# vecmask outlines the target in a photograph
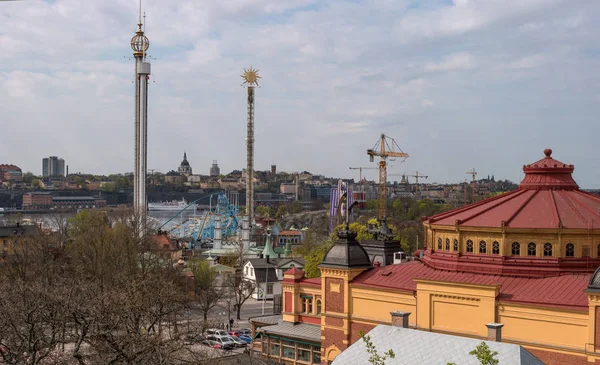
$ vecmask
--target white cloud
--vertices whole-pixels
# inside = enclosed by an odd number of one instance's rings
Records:
[[[426,71],[442,71],[465,70],[470,69],[475,67],[476,63],[473,59],[471,55],[467,53],[457,53],[446,56],[439,62],[429,62],[425,64],[424,69]]]
[[[394,137],[411,156],[400,169],[425,171],[436,181],[463,181],[466,168],[493,169],[497,177],[516,175],[521,164],[535,160],[546,145],[557,144],[583,153],[600,129],[592,119],[597,113],[598,57],[596,37],[600,26],[587,15],[600,12],[600,3],[581,0],[563,1],[524,0],[520,1],[483,0],[455,1],[448,5],[415,7],[415,2],[380,0],[366,2],[301,0],[162,1],[148,0],[145,4],[152,68],[149,116],[149,165],[164,172],[177,167],[185,148],[195,171],[206,172],[215,158],[224,171],[242,168],[245,160],[245,89],[240,86],[240,70],[251,65],[260,69],[263,77],[256,99],[256,161],[258,168],[266,168],[275,160],[281,170],[302,169],[330,175],[348,176],[348,167],[367,160],[364,152],[382,132]],[[39,174],[40,158],[54,153],[66,159],[72,171],[115,172],[132,170],[133,102],[133,68],[129,43],[135,29],[137,12],[135,0],[0,2],[0,141],[3,163],[14,163]],[[600,171],[581,165],[583,184],[600,180]]]

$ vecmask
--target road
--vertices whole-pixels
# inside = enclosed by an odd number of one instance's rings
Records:
[[[230,318],[234,318],[234,328],[250,328],[248,318],[264,315],[268,315],[273,313],[273,301],[261,301],[250,298],[242,306],[240,317],[242,318],[238,321],[236,318],[236,313],[232,308],[230,314],[228,311],[227,304],[223,302],[212,308],[209,312],[208,318],[210,322],[226,324]],[[196,306],[191,310],[189,320],[193,322],[199,322],[203,319],[202,311]]]

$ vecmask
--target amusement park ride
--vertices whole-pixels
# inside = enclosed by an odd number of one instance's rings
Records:
[[[166,231],[173,238],[179,238],[181,239],[192,238],[192,242],[201,241],[205,241],[213,239],[216,226],[219,222],[223,239],[232,239],[238,235],[238,230],[240,226],[238,217],[239,211],[239,207],[230,203],[230,197],[224,192],[209,195],[193,201],[176,213],[169,219],[159,227],[159,230]],[[209,199],[208,210],[201,210],[198,215],[198,203],[206,200]]]

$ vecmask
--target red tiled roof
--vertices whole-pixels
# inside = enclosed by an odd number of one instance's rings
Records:
[[[321,286],[321,278],[319,277],[316,278],[304,279],[300,283],[312,285]]]
[[[301,235],[301,231],[299,230],[287,230],[283,231],[280,231],[279,233],[280,237],[282,235]]]
[[[426,222],[440,225],[476,227],[497,227],[526,228],[549,228],[588,229],[600,226],[600,197],[580,191],[571,174],[574,169],[573,165],[567,165],[550,157],[552,150],[545,150],[546,157],[532,164],[524,166],[525,177],[521,183],[518,190],[511,192],[443,213],[428,218]]]
[[[394,289],[404,291],[416,291],[416,284],[415,279],[421,279],[461,283],[487,285],[500,285],[498,300],[516,302],[584,310],[588,309],[588,301],[584,291],[587,287],[589,279],[592,274],[573,274],[543,278],[527,278],[477,274],[436,270],[431,268],[419,261],[409,263],[387,266],[377,269],[366,270],[352,281],[352,285],[379,288]]]
[[[292,269],[287,270],[284,274],[288,274],[292,275],[297,273],[301,273],[300,272],[304,274],[304,273],[301,269],[294,267],[290,268]]]

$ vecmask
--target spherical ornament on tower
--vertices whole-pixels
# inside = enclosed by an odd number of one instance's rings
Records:
[[[142,32],[141,25],[136,34],[131,40],[131,47],[134,52],[134,57],[143,57],[145,53],[149,48],[149,39],[145,36],[143,30]]]

